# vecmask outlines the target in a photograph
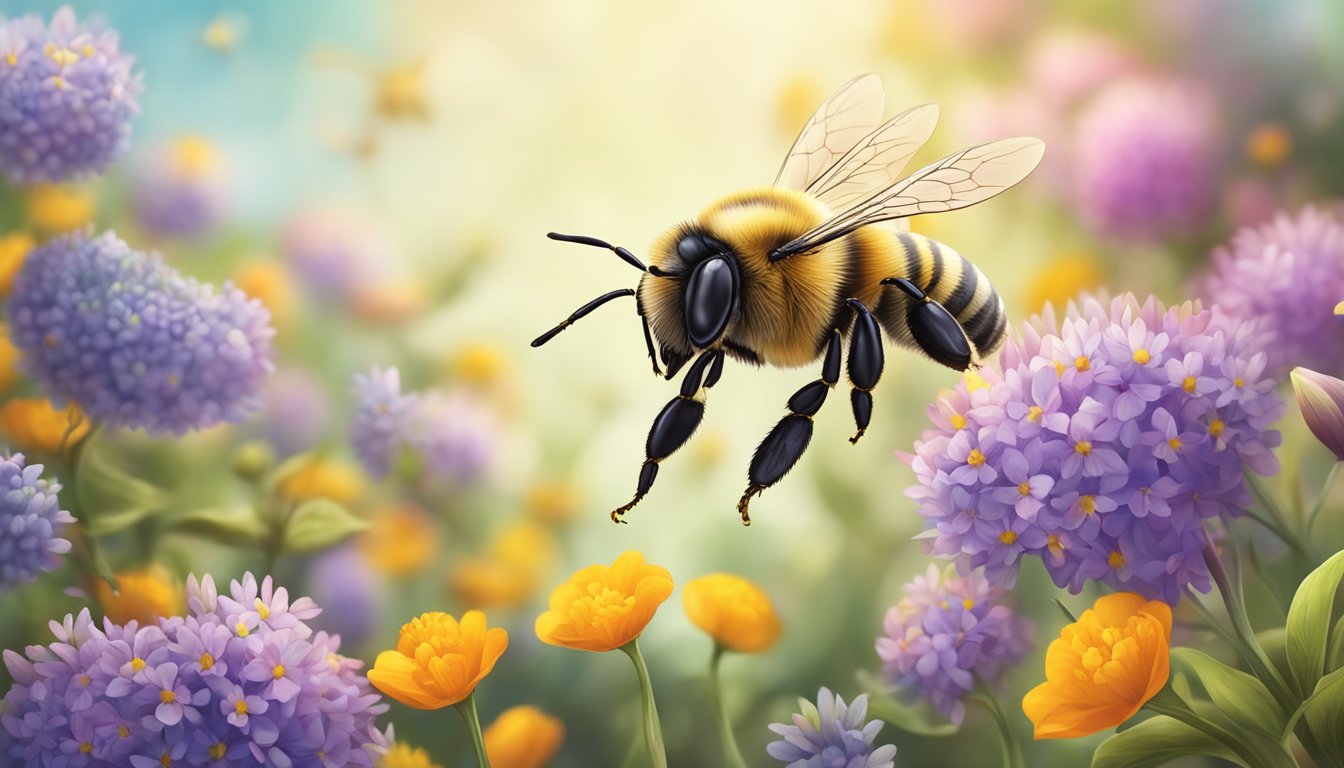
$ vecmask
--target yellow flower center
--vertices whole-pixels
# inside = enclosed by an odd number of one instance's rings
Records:
[[[16,66],[17,62],[17,57],[15,53],[11,51],[5,54],[5,59],[6,63],[10,66]]]
[[[1215,418],[1210,423],[1208,427],[1208,434],[1214,437],[1220,437],[1223,433],[1225,429],[1225,423],[1220,419]]]
[[[248,713],[248,708],[245,700],[241,699],[235,703],[234,708],[236,714],[243,715]]]
[[[326,661],[333,672],[337,672],[340,668],[341,656],[334,652],[327,652]]]
[[[80,674],[77,679],[79,683],[82,687],[88,687],[91,683],[91,678],[86,674]]]
[[[975,602],[973,599],[967,598],[963,600],[963,608],[966,610],[970,610],[974,608]]]
[[[1197,382],[1195,377],[1191,376],[1186,376],[1182,385],[1185,392],[1192,395],[1196,393],[1196,388]]]
[[[92,752],[93,746],[91,742],[84,741],[79,744],[79,751],[84,754],[88,754]]]
[[[77,53],[67,48],[57,48],[52,45],[48,45],[45,54],[51,59],[59,65],[63,67],[78,61],[79,57]]]
[[[1028,482],[1024,481],[1024,482],[1019,483],[1017,489],[1020,495],[1025,497],[1031,495],[1031,490],[1030,486]]]
[[[282,665],[276,664],[272,671],[273,677],[275,679],[279,679],[283,677],[285,673],[285,667]]]
[[[132,669],[136,672],[142,671],[146,667],[146,663],[143,659],[136,657],[131,660]]]
[[[1242,388],[1244,385],[1244,379],[1241,377],[1235,377],[1233,383],[1235,388]]]
[[[1167,440],[1168,444],[1173,451],[1178,450],[1183,445],[1179,437],[1174,437]]]
[[[967,424],[967,420],[963,415],[954,413],[948,418],[954,428],[959,430],[965,428]]]
[[[212,759],[221,759],[226,755],[227,747],[224,742],[219,742],[209,748],[209,754]]]
[[[159,762],[164,768],[168,768],[172,765],[171,757],[169,753],[165,751],[162,755]]]
[[[1053,553],[1058,554],[1064,552],[1064,546],[1058,535],[1054,534],[1049,534],[1047,537],[1047,548]]]
[[[271,613],[269,607],[259,598],[255,598],[254,605],[255,609],[261,619],[264,620],[268,619]]]
[[[128,738],[130,734],[130,730],[127,724],[122,723],[117,725],[117,734],[119,738],[123,739]]]
[[[1108,558],[1108,563],[1112,568],[1117,570],[1123,567],[1126,562],[1125,558],[1122,553],[1117,550],[1111,553]]]
[[[162,703],[167,704],[174,703],[176,699],[175,692],[171,690],[162,690],[159,697]]]
[[[1085,495],[1080,497],[1079,503],[1080,509],[1085,515],[1091,515],[1095,513],[1096,509],[1096,504],[1095,497],[1091,495]]]
[[[96,49],[90,44],[86,44],[81,48],[81,53],[84,58],[92,58],[96,53]]]
[[[58,75],[50,77],[50,81],[55,89],[59,90],[63,90],[67,89],[68,85],[64,78]]]
[[[1016,533],[1010,529],[1001,533],[998,537],[1000,542],[1006,545],[1011,545],[1015,543],[1018,537]]]
[[[1077,454],[1084,456],[1088,456],[1093,448],[1089,440],[1081,440],[1075,444],[1074,449]]]
[[[1141,348],[1135,351],[1132,356],[1133,361],[1141,365],[1145,365],[1151,360],[1151,355],[1149,351]]]
[[[1040,421],[1043,415],[1043,409],[1039,406],[1031,406],[1028,411],[1027,420],[1034,423]]]
[[[986,456],[978,449],[972,449],[967,458],[966,462],[969,466],[976,467],[980,467],[986,463]]]
[[[236,633],[240,638],[244,638],[251,634],[246,622],[238,621],[235,626]]]
[[[216,664],[213,655],[207,652],[202,654],[199,660],[202,670],[209,670]]]
[[[1074,362],[1074,367],[1077,371],[1081,372],[1090,370],[1090,360],[1085,356],[1078,356]]]
[[[1055,367],[1058,375],[1062,375],[1066,369],[1066,367],[1063,363],[1059,362],[1055,362]]]

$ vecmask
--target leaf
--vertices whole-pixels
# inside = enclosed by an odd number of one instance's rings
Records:
[[[1112,736],[1101,743],[1093,754],[1092,768],[1150,768],[1161,765],[1175,758],[1188,755],[1207,755],[1217,757],[1245,768],[1253,768],[1228,747],[1207,734],[1165,715],[1158,715]]]
[[[1315,691],[1302,705],[1300,712],[1319,745],[1329,755],[1344,755],[1344,710],[1344,669],[1339,669],[1321,678]]]
[[[1188,648],[1176,648],[1171,651],[1172,663],[1182,668],[1200,682],[1214,705],[1236,725],[1243,729],[1257,730],[1277,740],[1287,717],[1262,683],[1254,677],[1227,665],[1199,651]]]
[[[1338,552],[1306,577],[1298,589],[1288,613],[1286,625],[1286,651],[1292,674],[1290,681],[1294,684],[1298,697],[1307,698],[1325,672],[1326,651],[1333,620],[1333,608],[1340,583],[1344,578],[1344,552]]]
[[[885,682],[875,675],[866,671],[861,671],[858,675],[859,684],[869,693],[869,715],[903,731],[924,736],[948,736],[959,732],[960,726],[954,724],[941,717],[926,704],[907,704],[900,701],[889,693]]]
[[[253,508],[246,506],[224,508],[203,508],[180,513],[168,519],[164,525],[166,530],[198,536],[220,543],[237,547],[254,547],[267,536],[267,528]]]
[[[1291,670],[1287,661],[1286,648],[1286,630],[1282,627],[1275,627],[1256,633],[1256,639],[1275,668],[1286,681],[1291,677]]]
[[[370,524],[354,515],[342,505],[328,499],[316,499],[300,504],[290,517],[284,533],[284,551],[300,553],[315,551],[329,547],[353,534],[368,528]]]
[[[124,531],[165,506],[169,495],[162,489],[131,475],[117,466],[98,450],[88,450],[82,458],[76,480],[78,496],[83,500],[83,521],[90,535],[100,537]]]

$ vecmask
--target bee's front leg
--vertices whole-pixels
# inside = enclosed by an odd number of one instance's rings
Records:
[[[624,523],[623,515],[637,505],[650,490],[656,478],[660,462],[672,454],[688,441],[701,422],[705,408],[705,400],[695,398],[703,386],[706,390],[713,386],[721,376],[724,356],[721,350],[704,351],[688,371],[682,383],[680,393],[665,406],[654,421],[646,442],[646,459],[641,468],[636,493],[631,502],[613,511],[610,516],[613,522]]]

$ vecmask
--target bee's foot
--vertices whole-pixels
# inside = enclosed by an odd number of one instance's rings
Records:
[[[751,521],[748,510],[750,501],[753,496],[759,495],[765,488],[755,485],[751,485],[746,490],[738,503],[737,508],[744,526],[751,526]]]
[[[610,517],[613,523],[625,524],[629,522],[623,519],[623,515],[635,507],[643,499],[643,494],[638,494],[631,502],[611,512]]]
[[[852,437],[848,439],[851,444],[857,444],[860,438],[865,434],[866,430],[864,429],[859,429],[857,433]]]

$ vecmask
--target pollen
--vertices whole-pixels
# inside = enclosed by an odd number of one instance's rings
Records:
[[[68,84],[64,78],[58,75],[50,77],[50,81],[55,89],[60,90],[65,90],[68,88]]]
[[[1011,545],[1016,542],[1018,537],[1017,533],[1011,530],[1003,531],[998,537],[998,540],[1005,545]]]
[[[146,667],[146,662],[142,658],[136,657],[131,660],[131,665],[132,669],[136,672],[142,671]]]
[[[1066,367],[1063,363],[1059,362],[1055,362],[1054,364],[1058,375],[1062,376],[1066,369]]]
[[[77,679],[79,683],[82,687],[88,687],[92,682],[90,677],[86,674],[80,674]]]
[[[278,664],[273,667],[272,674],[274,679],[279,679],[283,677],[285,673],[285,666]]]
[[[129,737],[130,733],[130,729],[128,725],[123,723],[117,725],[117,734],[119,738],[124,739]]]
[[[161,690],[159,698],[163,704],[171,704],[175,702],[176,698],[175,692],[171,690]]]
[[[79,751],[83,754],[89,754],[93,751],[93,746],[91,742],[85,741],[79,744]]]
[[[979,467],[984,465],[987,459],[983,453],[978,449],[972,449],[966,460],[967,465],[974,467]]]
[[[16,54],[12,51],[5,53],[5,61],[8,65],[12,67],[17,65],[17,58]]]
[[[951,424],[956,430],[964,429],[967,425],[967,420],[963,415],[954,413],[948,418]]]
[[[1109,556],[1107,562],[1112,568],[1118,570],[1124,566],[1126,562],[1125,558],[1122,553],[1117,550],[1112,552]]]
[[[1085,356],[1078,356],[1074,362],[1074,367],[1077,371],[1081,372],[1090,370],[1090,360]]]
[[[202,670],[210,670],[215,664],[215,660],[211,653],[202,653],[199,662]]]
[[[1179,437],[1174,437],[1167,440],[1168,444],[1173,451],[1178,450],[1182,447],[1182,443]]]
[[[248,707],[245,700],[240,699],[235,703],[234,708],[235,714],[244,715],[248,713]]]
[[[247,637],[250,633],[250,630],[245,622],[240,621],[235,624],[236,633],[238,637],[243,638]]]
[[[1086,456],[1090,455],[1092,448],[1090,441],[1084,440],[1079,440],[1074,447],[1074,451],[1079,455]]]
[[[1244,386],[1244,379],[1239,376],[1234,378],[1233,383],[1234,387],[1239,389]]]
[[[1061,540],[1057,534],[1049,534],[1047,537],[1047,548],[1053,553],[1058,554],[1063,552],[1065,548]]]
[[[162,755],[159,762],[165,768],[169,768],[172,763],[171,757],[169,753],[165,751]]]
[[[1027,418],[1028,421],[1035,423],[1040,421],[1044,412],[1040,406],[1031,406],[1028,411]]]
[[[1197,381],[1195,377],[1191,376],[1186,376],[1182,385],[1185,392],[1192,395],[1196,394]]]
[[[96,50],[92,44],[85,44],[81,50],[81,55],[85,58],[92,58],[96,54]]]
[[[73,51],[67,48],[55,48],[50,45],[46,55],[60,66],[64,67],[74,63],[79,60],[79,55]]]
[[[262,620],[268,619],[271,613],[269,606],[260,599],[262,598],[256,598],[254,602],[254,608]]]
[[[1085,495],[1080,497],[1079,504],[1080,510],[1087,515],[1093,515],[1096,511],[1096,504],[1095,497],[1091,495]]]
[[[1214,437],[1219,437],[1225,432],[1225,423],[1220,419],[1215,418],[1210,423],[1208,427],[1208,434]]]
[[[1020,495],[1024,497],[1030,496],[1031,492],[1030,484],[1025,481],[1018,484],[1017,489]]]
[[[1133,361],[1141,365],[1145,365],[1151,360],[1151,355],[1149,351],[1141,348],[1135,351],[1132,356]]]
[[[963,600],[963,607],[965,610],[969,610],[973,609],[975,605],[975,601],[971,598],[967,598]]]
[[[209,753],[210,757],[217,760],[221,759],[225,756],[227,749],[227,745],[223,742],[219,742],[209,748]]]

